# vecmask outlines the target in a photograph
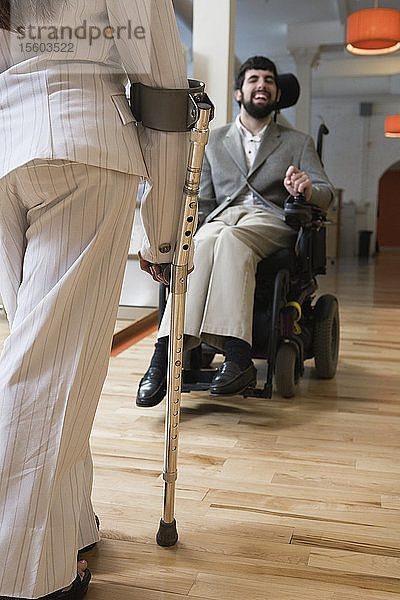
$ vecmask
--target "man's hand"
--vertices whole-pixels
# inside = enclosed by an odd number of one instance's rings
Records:
[[[286,189],[290,195],[295,196],[301,193],[305,196],[306,201],[310,201],[312,193],[312,183],[308,176],[305,172],[301,171],[292,165],[287,169],[283,183]]]
[[[170,283],[164,278],[162,267],[158,264],[154,264],[144,259],[141,255],[140,250],[138,253],[139,261],[139,265],[142,270],[150,274],[154,281],[167,285]]]

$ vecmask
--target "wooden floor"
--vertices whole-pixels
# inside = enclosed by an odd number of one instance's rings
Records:
[[[95,467],[94,498],[96,512],[100,516],[102,541],[87,556],[93,575],[87,600],[304,600],[400,600],[400,253],[381,253],[376,260],[360,264],[356,260],[330,266],[328,276],[320,277],[321,293],[330,292],[339,295],[342,332],[340,358],[337,376],[331,381],[316,380],[311,361],[296,396],[288,401],[275,396],[270,400],[233,398],[211,399],[205,392],[183,396],[176,517],[180,536],[177,546],[166,550],[157,546],[154,539],[161,513],[164,405],[151,409],[137,409],[134,402],[137,385],[152,352],[153,334],[111,360],[110,370],[101,399],[92,438]]]

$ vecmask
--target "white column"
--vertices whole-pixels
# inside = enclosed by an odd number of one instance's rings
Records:
[[[300,97],[296,105],[296,121],[295,128],[306,133],[311,133],[311,112],[312,90],[312,67],[319,54],[319,47],[293,47],[288,49],[294,58],[296,65],[296,73],[300,86]]]
[[[193,0],[193,77],[205,82],[208,95],[215,105],[215,117],[211,124],[212,127],[221,126],[232,120],[232,109],[234,65],[235,16],[236,8],[236,0]]]

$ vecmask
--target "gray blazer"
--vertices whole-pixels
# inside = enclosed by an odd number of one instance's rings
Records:
[[[266,209],[270,201],[278,210],[282,209],[289,194],[282,183],[288,166],[292,165],[306,172],[313,183],[312,203],[327,210],[333,198],[333,188],[325,173],[310,136],[272,122],[265,133],[251,169],[248,172],[240,132],[234,122],[211,132],[205,155],[201,180],[199,207],[199,222],[210,221],[218,215],[234,201],[246,188],[250,188],[265,203]]]
[[[172,257],[181,208],[188,140],[188,134],[156,132],[137,125],[128,105],[125,87],[128,79],[162,87],[187,87],[187,79],[183,52],[170,0],[60,0],[58,10],[49,28],[43,27],[38,39],[40,23],[29,22],[34,35],[0,30],[0,177],[34,159],[64,159],[146,177],[153,187],[152,192],[142,203],[142,216],[146,233],[142,250],[144,257],[152,262],[168,262]],[[54,40],[54,28],[60,36],[63,28],[68,32],[68,26],[74,35]],[[89,38],[90,28],[97,28],[94,39]]]

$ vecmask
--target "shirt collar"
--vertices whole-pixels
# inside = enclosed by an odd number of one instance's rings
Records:
[[[250,132],[242,123],[240,120],[240,115],[238,114],[235,119],[235,123],[238,129],[242,136],[248,139],[253,139],[259,141],[261,141],[262,137],[266,130],[269,126],[271,122],[271,120],[255,135]]]

